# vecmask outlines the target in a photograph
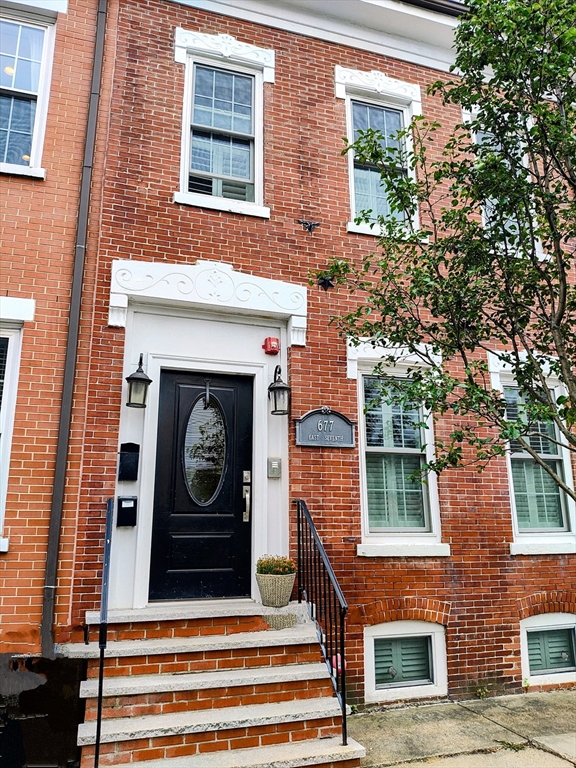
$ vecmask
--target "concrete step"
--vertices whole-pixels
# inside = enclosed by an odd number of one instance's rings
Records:
[[[151,693],[161,693],[252,685],[262,685],[331,678],[326,666],[323,662],[268,668],[235,669],[232,675],[229,670],[214,672],[200,672],[188,674],[168,674],[124,676],[104,679],[103,697],[140,695]],[[81,683],[80,698],[95,698],[98,694],[98,680],[90,679]]]
[[[290,614],[296,615],[298,623],[304,623],[309,621],[308,606],[304,603],[291,602],[288,606],[280,608],[267,607],[250,599],[232,599],[230,600],[213,600],[179,603],[153,603],[141,609],[110,609],[108,613],[108,624],[128,624],[216,618],[220,618],[244,616],[270,616]],[[93,626],[100,624],[100,613],[96,611],[86,611],[86,625]]]
[[[335,762],[357,760],[364,758],[367,750],[351,738],[346,747],[342,746],[340,737],[286,743],[285,744],[247,749],[238,749],[225,752],[217,752],[171,758],[167,758],[138,762],[139,768],[298,768],[305,766],[328,765]]]
[[[323,698],[298,700],[273,704],[264,704],[143,716],[105,719],[102,723],[101,743],[107,743],[194,733],[264,726],[271,724],[310,721],[341,716],[340,706],[335,698]],[[89,721],[80,725],[78,731],[78,746],[90,745],[95,743],[96,721]]]
[[[220,651],[283,646],[303,645],[312,643],[317,644],[317,631],[312,623],[298,624],[288,629],[253,632],[241,632],[230,635],[217,635],[196,637],[121,641],[110,641],[105,651],[105,657],[111,658]],[[83,643],[72,643],[56,646],[57,653],[60,657],[93,659],[99,657],[98,642],[92,642],[87,645]]]

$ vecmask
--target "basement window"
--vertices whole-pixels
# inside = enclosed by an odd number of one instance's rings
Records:
[[[567,683],[576,685],[576,613],[546,613],[521,620],[520,627],[522,676],[524,685],[541,685]]]

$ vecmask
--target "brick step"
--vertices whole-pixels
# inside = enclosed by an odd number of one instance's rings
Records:
[[[245,685],[240,687],[224,687],[195,690],[103,698],[103,718],[133,717],[144,715],[160,714],[209,709],[310,699],[322,696],[330,697],[334,692],[330,680],[307,680],[270,684]],[[91,699],[85,710],[85,721],[95,719],[97,709],[95,699]]]
[[[311,733],[302,733],[302,738],[313,738],[318,735],[313,726],[316,720],[319,727],[326,728],[326,736],[332,728],[338,728],[341,715],[339,704],[335,698],[319,698],[267,704],[261,704],[143,716],[106,719],[102,720],[101,744],[159,738],[164,742],[168,736],[191,734],[211,733],[221,744],[221,749],[228,749],[232,746],[223,731],[246,730],[248,737],[251,729],[282,724],[298,724],[300,730],[311,728]],[[80,725],[78,731],[78,746],[90,745],[95,743],[96,721],[89,721]],[[294,730],[292,725],[287,735]]]
[[[288,665],[283,667],[243,668],[235,670],[232,677],[229,670],[213,672],[198,672],[186,674],[141,675],[109,678],[105,677],[103,685],[103,697],[135,696],[148,694],[212,689],[218,687],[229,688],[234,686],[284,684],[300,681],[322,680],[330,678],[325,663],[308,664]],[[81,683],[80,697],[90,699],[98,696],[98,681],[94,678]]]
[[[313,644],[317,645],[317,634],[313,624],[298,624],[288,629],[250,632],[242,632],[231,634],[204,635],[191,637],[165,638],[141,640],[123,640],[109,642],[105,652],[106,658],[118,658],[199,653],[218,651],[227,651]],[[98,659],[99,655],[98,642],[85,643],[73,643],[57,646],[57,655],[68,658]]]
[[[205,753],[180,757],[176,764],[173,758],[164,758],[138,762],[139,768],[300,768],[300,766],[314,766],[322,768],[356,768],[366,753],[365,748],[350,738],[346,747],[342,746],[340,737],[310,741],[292,742],[285,744],[246,749],[238,749],[228,752]]]

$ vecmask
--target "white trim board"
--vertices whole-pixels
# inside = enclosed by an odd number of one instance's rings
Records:
[[[340,0],[336,3],[325,0],[169,0],[174,3],[232,17],[334,43],[371,52],[447,72],[454,61],[453,46],[453,32],[458,23],[455,18],[392,0]]]

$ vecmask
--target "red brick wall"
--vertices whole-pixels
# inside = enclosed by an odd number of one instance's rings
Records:
[[[68,14],[58,16],[47,124],[42,159],[46,174],[45,180],[3,175],[0,181],[3,191],[1,200],[2,234],[1,278],[3,295],[36,299],[35,321],[25,324],[10,470],[4,535],[9,537],[9,552],[0,554],[0,651],[39,652],[39,636],[48,524],[51,501],[69,307],[78,197],[84,145],[85,124],[89,97],[96,12],[96,3],[91,0],[70,0]],[[63,567],[58,588],[69,595],[71,583],[65,564],[72,559],[74,537],[74,511],[69,507],[66,529],[62,538]],[[71,495],[78,474],[72,465],[68,486]]]
[[[97,605],[105,498],[114,495],[124,330],[107,327],[110,262],[117,257],[191,264],[199,258],[227,261],[245,272],[305,284],[310,270],[323,267],[331,256],[345,255],[357,259],[374,247],[374,238],[345,232],[349,213],[347,162],[340,155],[345,128],[344,102],[334,97],[334,65],[378,71],[422,86],[424,115],[448,123],[459,120],[458,112],[425,95],[426,87],[439,73],[415,65],[169,3],[123,1],[110,7],[113,30],[107,37],[106,109],[101,110],[98,163],[85,294],[81,348],[81,370],[97,381],[94,394],[75,411],[73,467],[82,466],[75,560],[62,571],[72,577],[71,624],[80,625],[84,611]],[[567,556],[509,556],[513,525],[504,463],[495,461],[480,477],[473,468],[445,475],[439,483],[443,538],[452,548],[451,558],[357,558],[355,549],[361,538],[358,451],[290,447],[291,498],[306,498],[351,606],[349,671],[352,694],[362,696],[362,623],[438,615],[447,625],[450,691],[454,695],[471,694],[480,684],[499,691],[520,690],[519,601],[576,581],[575,559]],[[265,85],[265,202],[272,210],[270,221],[173,204],[172,197],[179,184],[180,138],[184,67],[174,62],[174,29],[178,26],[213,34],[222,33],[276,51],[276,83]],[[326,293],[313,287],[309,294],[308,346],[291,350],[290,369],[294,417],[327,403],[357,420],[356,383],[346,378],[345,345],[329,322],[330,316],[353,307],[353,300],[341,290]],[[59,592],[60,637],[65,640],[70,623],[66,589]],[[295,220],[303,217],[322,224],[310,237]]]

